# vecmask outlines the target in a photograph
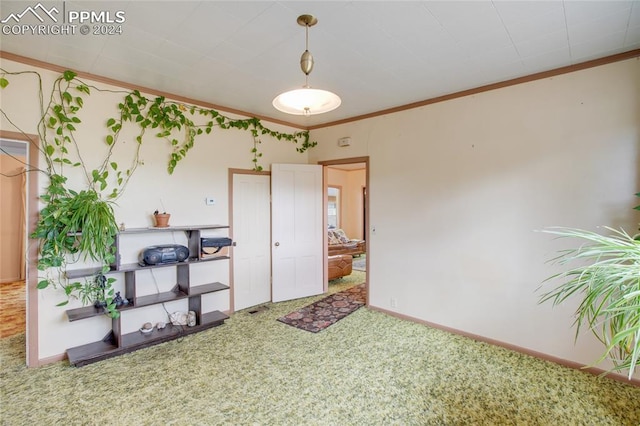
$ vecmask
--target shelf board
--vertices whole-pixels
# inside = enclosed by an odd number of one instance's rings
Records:
[[[109,274],[121,272],[128,272],[133,271],[176,266],[206,262],[230,259],[230,256],[220,256],[216,257],[203,259],[194,258],[190,258],[182,262],[176,262],[154,265],[145,265],[143,266],[137,263],[122,264],[118,267],[113,267],[105,274]],[[102,267],[94,267],[92,268],[85,268],[73,270],[66,270],[66,277],[69,279],[73,279],[92,276],[102,271]]]
[[[82,366],[109,358],[120,349],[111,341],[98,341],[92,343],[72,348],[67,350],[67,356],[71,365],[78,366]]]
[[[72,309],[66,311],[69,321],[72,322],[78,320],[89,318],[105,314],[105,310],[102,308],[97,308],[92,305],[84,307],[80,308]]]
[[[212,312],[203,313],[201,316],[201,324],[204,326],[215,326],[219,325],[229,318],[229,316],[220,311],[210,311]]]
[[[199,285],[195,285],[189,288],[189,295],[192,296],[206,294],[229,289],[229,286],[226,285],[219,282],[214,282],[214,283]]]
[[[132,306],[123,306],[122,310],[126,310],[133,309],[156,304],[169,302],[183,299],[188,297],[188,295],[181,291],[177,290],[175,291],[163,292],[155,294],[148,295],[135,298]]]
[[[78,367],[103,360],[108,358],[158,344],[224,324],[224,321],[230,317],[219,311],[214,311],[202,314],[200,324],[192,327],[184,326],[175,326],[168,324],[164,329],[160,330],[155,329],[149,333],[143,333],[138,331],[123,335],[121,340],[122,346],[117,348],[112,341],[100,341],[68,349],[67,354],[70,364]]]
[[[68,279],[73,279],[92,276],[97,274],[102,271],[102,267],[92,267],[90,268],[86,268],[71,270],[65,270],[65,274]],[[113,267],[107,273],[107,274],[111,273],[115,271]]]
[[[182,262],[175,262],[163,264],[153,265],[141,265],[138,263],[121,264],[117,269],[113,269],[112,273],[113,272],[125,272],[158,268],[165,267],[177,266],[193,264],[212,261],[230,259],[230,256],[219,256],[221,257],[205,259],[190,258]]]
[[[169,302],[184,299],[191,297],[229,289],[230,287],[217,281],[213,283],[200,285],[191,287],[188,294],[178,290],[174,291],[159,293],[136,298],[131,305],[125,305],[117,309],[120,311],[125,311],[161,303]],[[97,308],[93,306],[86,306],[86,307],[71,309],[66,311],[68,318],[70,322],[106,314],[106,311],[102,308]]]
[[[164,228],[151,227],[143,228],[133,228],[122,230],[117,233],[121,234],[132,234],[136,233],[157,232],[184,231],[204,230],[217,229],[228,229],[230,225],[213,224],[208,225],[192,226],[171,226]]]

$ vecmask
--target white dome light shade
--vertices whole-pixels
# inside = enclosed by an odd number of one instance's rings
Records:
[[[275,108],[286,113],[296,115],[311,115],[325,113],[333,110],[337,108],[341,105],[341,101],[340,97],[333,93],[325,90],[306,88],[302,88],[286,92],[279,95],[274,99],[272,103]]]

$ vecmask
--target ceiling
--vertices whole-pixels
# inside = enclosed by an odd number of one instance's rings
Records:
[[[47,9],[55,6],[67,20],[71,11],[109,12],[111,18],[124,17],[119,35],[74,34],[62,35],[3,34],[0,43],[1,50],[77,70],[241,111],[264,118],[271,118],[304,127],[312,127],[591,60],[640,48],[640,1],[115,1],[41,1]],[[309,31],[309,49],[315,59],[315,67],[309,78],[311,87],[333,91],[342,97],[342,107],[329,113],[307,117],[287,115],[274,109],[270,102],[280,92],[302,87],[305,78],[299,67],[299,59],[305,47],[304,28],[296,24],[296,17],[306,13],[316,15],[319,23]],[[36,6],[38,1],[3,1],[0,16],[2,20]],[[20,17],[20,23],[39,23],[28,13]],[[2,25],[16,24],[15,17]]]

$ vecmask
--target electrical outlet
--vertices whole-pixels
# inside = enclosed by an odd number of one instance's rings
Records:
[[[205,201],[206,201],[206,205],[210,206],[215,205],[215,199],[211,197],[207,197]]]

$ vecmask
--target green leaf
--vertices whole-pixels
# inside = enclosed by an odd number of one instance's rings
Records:
[[[109,118],[106,124],[107,127],[110,127],[116,123],[116,120],[114,118],[110,118],[110,120]]]
[[[68,82],[74,79],[77,75],[75,72],[70,70],[66,70],[63,74],[63,78]]]
[[[109,146],[113,144],[114,139],[112,135],[108,135],[106,138],[106,142]]]
[[[83,84],[80,84],[76,86],[76,89],[81,92],[83,92],[87,94],[90,94],[90,90],[89,87]],[[77,99],[79,99],[78,97]]]
[[[9,82],[6,78],[2,77],[0,77],[0,88],[4,89],[5,88],[8,86]]]
[[[37,285],[37,289],[41,289],[40,290],[47,288],[49,285],[49,281],[47,280],[40,280]]]

